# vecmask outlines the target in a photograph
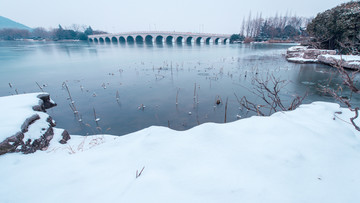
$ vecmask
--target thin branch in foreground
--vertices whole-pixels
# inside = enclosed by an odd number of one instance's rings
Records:
[[[140,177],[145,167],[145,165],[141,170],[139,173],[137,169],[136,173],[136,178]]]

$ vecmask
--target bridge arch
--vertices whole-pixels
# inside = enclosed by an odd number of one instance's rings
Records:
[[[215,38],[214,43],[215,44],[219,44],[220,42],[220,38]]]
[[[155,42],[158,44],[162,44],[163,42],[164,37],[160,35],[159,35],[155,38]]]
[[[138,35],[137,37],[136,35],[135,42],[138,44],[143,44],[144,42],[144,40],[142,36]]]
[[[110,43],[110,38],[109,37],[105,37],[105,41],[106,43]]]
[[[211,37],[209,37],[205,39],[204,42],[206,44],[210,44],[211,42]]]
[[[201,43],[203,39],[202,37],[197,37],[196,39],[196,43],[198,44],[202,44]]]
[[[167,36],[165,41],[166,41],[167,44],[172,44],[174,39],[174,37],[172,36]]]
[[[180,36],[179,35],[176,39],[176,43],[181,44],[183,43],[184,39],[184,37]]]
[[[150,44],[154,43],[153,42],[153,36],[149,35],[146,35],[145,38],[145,43]]]
[[[227,44],[229,40],[230,39],[226,38],[223,40],[223,44]]]
[[[100,41],[96,38],[94,38],[94,42],[97,43]]]
[[[122,44],[126,43],[126,41],[125,37],[121,36],[119,38],[119,43]]]
[[[135,43],[135,39],[131,36],[129,36],[126,38],[126,42],[129,44],[134,44]]]
[[[194,37],[190,36],[186,38],[186,43],[188,44],[192,44],[193,40],[193,38]]]
[[[99,40],[100,43],[104,43],[105,39],[104,41],[104,38],[100,37]]]
[[[88,38],[89,42],[93,42],[93,39],[92,38]]]
[[[111,38],[111,42],[117,44],[118,42],[117,38],[115,36]]]

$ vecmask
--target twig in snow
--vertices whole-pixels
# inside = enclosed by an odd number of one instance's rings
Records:
[[[137,169],[136,173],[136,178],[140,177],[145,167],[145,165],[139,173]]]

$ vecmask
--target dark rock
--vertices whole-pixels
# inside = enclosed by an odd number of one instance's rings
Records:
[[[5,139],[4,141],[0,143],[0,155],[11,152],[16,152],[18,147],[24,145],[23,138],[24,138],[24,134],[21,132],[19,132],[14,135]]]
[[[40,116],[37,114],[35,114],[25,120],[21,127],[21,133],[22,131],[24,133],[28,131],[28,127],[35,122],[35,121],[40,119]]]
[[[53,107],[57,105],[57,104],[51,101],[50,96],[51,95],[47,94],[43,93],[45,94],[39,94],[37,97],[40,99],[39,104],[32,107],[34,111],[39,111],[46,112],[46,109],[52,108]]]
[[[47,119],[47,121],[50,125],[51,127],[55,127],[56,125],[56,124],[53,120],[51,116],[50,115]]]
[[[62,134],[62,138],[59,142],[62,144],[66,144],[69,139],[71,139],[71,138],[68,132],[66,131],[68,130],[64,130]]]
[[[53,138],[54,134],[53,128],[50,126],[44,134],[39,138],[33,141],[30,139],[28,139],[24,145],[22,147],[20,151],[24,153],[25,154],[33,153],[37,151],[38,150],[46,150],[48,147],[52,138]]]

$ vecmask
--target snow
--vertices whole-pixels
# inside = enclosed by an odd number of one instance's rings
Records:
[[[305,46],[294,46],[287,49],[287,53],[286,57],[289,62],[302,63],[322,63],[330,65],[334,65],[335,62],[340,63],[343,67],[358,70],[360,66],[360,56],[358,55],[335,55],[336,52],[333,50],[310,49],[309,48]]]
[[[358,189],[360,185],[360,133],[348,122],[352,114],[348,109],[340,108],[339,104],[316,102],[311,104],[303,105],[293,111],[276,113],[269,117],[253,117],[226,124],[206,123],[186,131],[175,131],[168,128],[154,126],[121,137],[108,135],[79,136],[73,135],[65,146],[57,142],[61,139],[61,129],[54,129],[55,135],[48,150],[26,155],[18,153],[0,155],[0,202],[150,202],[165,203],[204,202],[208,203],[219,202],[273,202],[282,203],[325,202],[329,203],[342,202],[353,203],[360,201]],[[24,103],[30,104],[33,99],[29,96],[23,99]],[[143,169],[141,174],[137,179],[135,175]]]
[[[305,46],[293,46],[289,48],[288,47],[288,51],[294,52],[297,51],[303,51],[307,49],[307,47]]]
[[[355,62],[360,63],[360,56],[358,55],[321,55],[324,56],[326,58],[332,58],[338,60],[342,60],[348,62]]]
[[[287,58],[287,60],[291,62],[306,63],[311,63],[316,62],[319,60],[317,59],[307,59],[299,57],[293,57],[291,58]]]
[[[46,127],[49,125],[46,121],[48,114],[41,112],[36,112],[31,108],[38,104],[42,100],[36,97],[41,94],[47,94],[45,93],[32,93],[28,94],[16,95],[12,96],[0,97],[0,111],[2,115],[0,117],[0,142],[9,137],[16,134],[16,133],[21,131],[21,126],[25,120],[33,115],[38,114],[41,118],[33,124],[35,125],[29,127],[29,132],[24,135],[28,135],[30,139],[38,138],[41,136],[40,132],[42,128]]]

